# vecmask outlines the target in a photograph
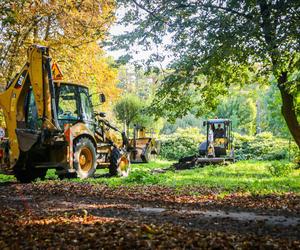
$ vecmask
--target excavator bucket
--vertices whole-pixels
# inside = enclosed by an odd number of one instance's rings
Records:
[[[132,163],[148,163],[154,156],[159,154],[160,148],[160,142],[156,139],[155,139],[153,135],[155,133],[151,132],[150,132],[150,136],[145,135],[149,133],[146,132],[144,127],[136,126],[135,125],[134,132],[134,138],[129,140],[129,144],[131,149],[130,159]]]

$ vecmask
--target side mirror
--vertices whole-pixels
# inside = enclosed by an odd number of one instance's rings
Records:
[[[106,101],[106,98],[104,94],[102,92],[99,96],[100,102],[103,103]]]
[[[206,126],[206,121],[203,121],[203,126]]]
[[[99,113],[100,117],[105,118],[106,117],[106,113],[102,112]]]

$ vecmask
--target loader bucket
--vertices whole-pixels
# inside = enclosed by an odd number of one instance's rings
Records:
[[[132,151],[130,157],[131,162],[134,163],[147,163],[150,161],[151,157],[152,148],[151,141],[153,139],[149,138],[138,138],[137,140],[136,138],[135,146]]]

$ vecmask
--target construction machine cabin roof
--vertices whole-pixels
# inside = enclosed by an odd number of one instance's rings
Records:
[[[228,119],[210,119],[205,122],[208,124],[212,124],[225,123],[229,123],[232,121]]]
[[[59,86],[62,84],[68,85],[72,85],[77,86],[88,88],[85,84],[81,83],[73,82],[67,82],[63,80],[55,80],[54,83]]]

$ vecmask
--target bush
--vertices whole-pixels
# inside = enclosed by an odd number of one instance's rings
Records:
[[[298,151],[294,160],[295,165],[296,163],[296,168],[299,169],[300,169],[300,151]]]
[[[272,133],[266,132],[253,136],[243,136],[238,134],[234,134],[235,140],[234,139],[235,151],[236,159],[241,160],[255,159],[258,160],[278,160],[289,159],[289,153],[292,159],[296,156],[297,148],[296,144],[292,142],[290,146],[289,140],[276,137],[273,136]]]
[[[125,179],[125,183],[130,183],[147,184],[151,184],[151,185],[159,183],[159,177],[158,175],[154,175],[147,171],[139,170],[135,170],[137,171],[132,171],[129,176]]]
[[[271,175],[277,177],[287,176],[292,172],[294,168],[292,164],[290,163],[286,163],[279,161],[275,161],[268,165],[268,169]]]
[[[183,157],[194,155],[198,153],[199,144],[203,141],[205,140],[205,136],[199,133],[199,129],[197,128],[190,128],[182,129],[178,128],[176,132],[170,135],[163,135],[161,138],[161,147],[160,156],[163,158],[170,160],[177,160]]]
[[[265,132],[254,136],[241,135],[234,132],[234,139],[235,155],[237,160],[247,160],[251,159],[260,160],[281,160],[290,158],[295,159],[298,149],[294,142],[290,144],[289,140],[275,137],[269,132]],[[188,128],[186,129],[177,129],[174,134],[161,136],[161,141],[162,143],[160,156],[165,159],[172,160],[177,160],[183,157],[194,155],[198,153],[199,144],[207,138],[202,134],[200,134],[198,128]]]

